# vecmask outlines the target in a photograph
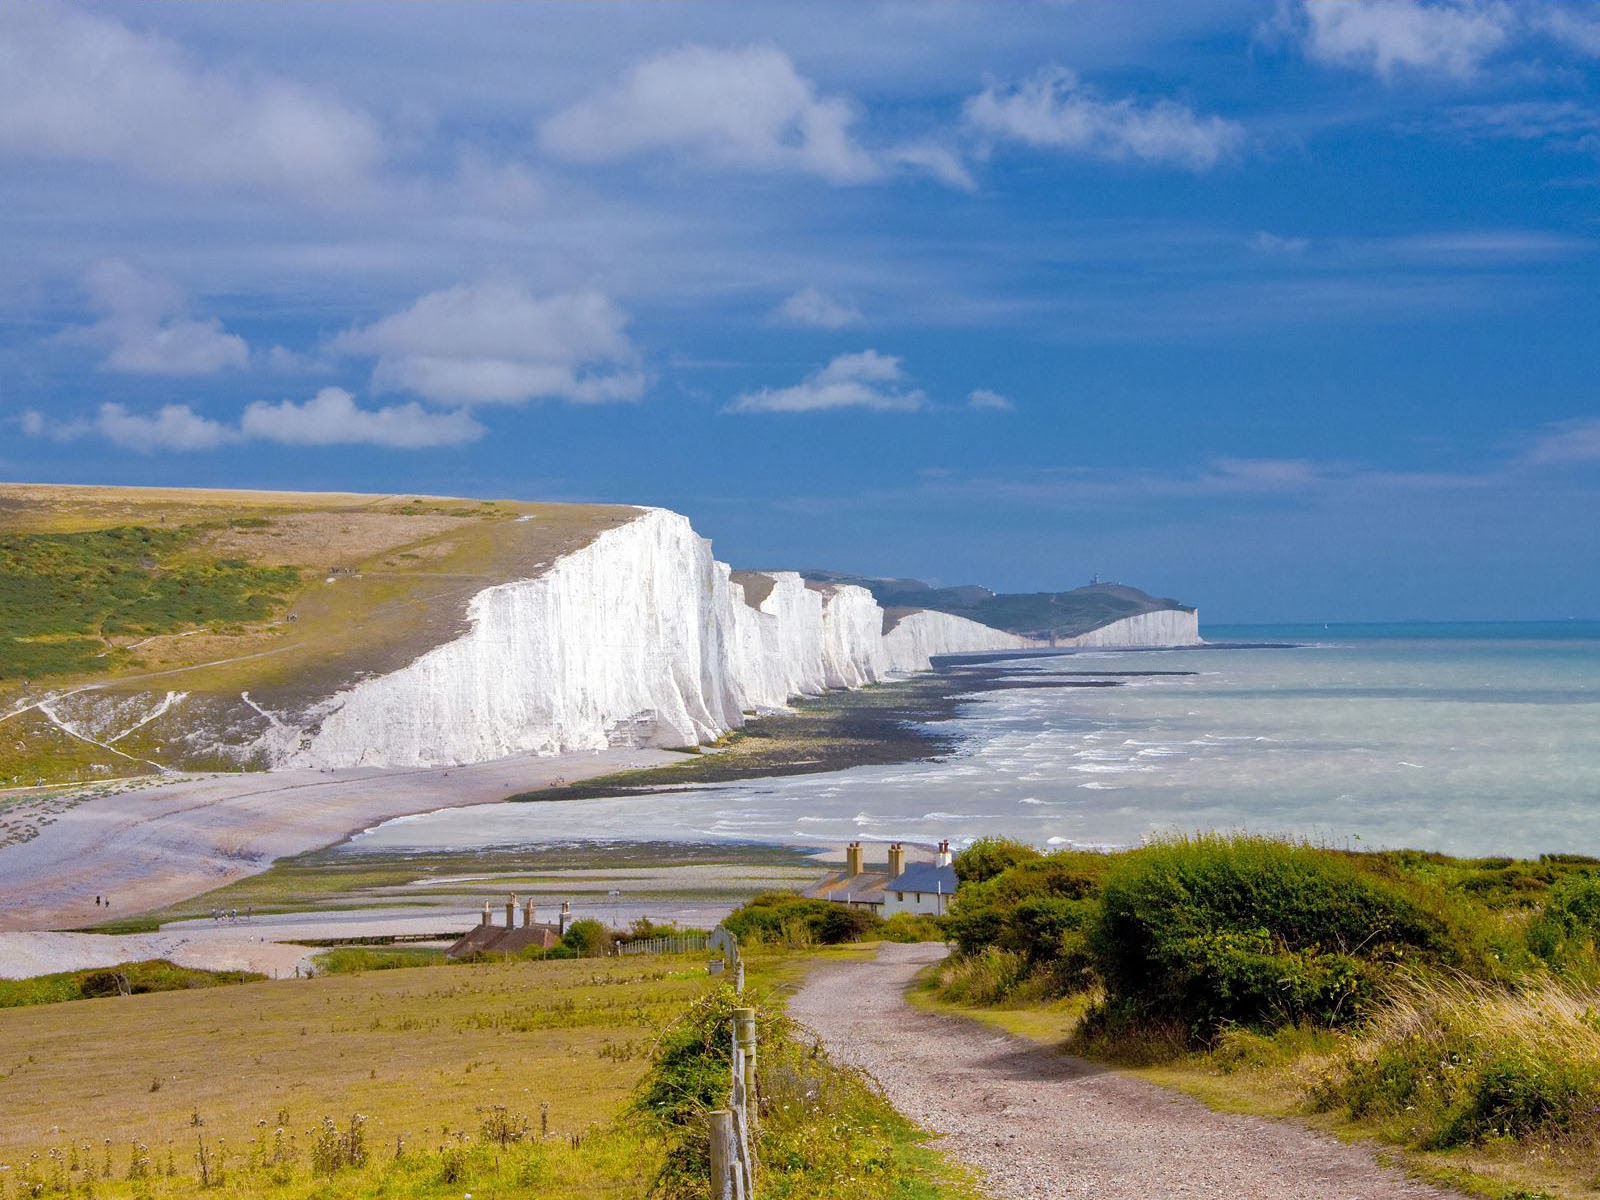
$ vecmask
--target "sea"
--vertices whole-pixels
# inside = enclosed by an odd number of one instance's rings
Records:
[[[583,840],[733,842],[823,845],[851,839],[924,843],[999,835],[1046,847],[1120,848],[1178,832],[1250,831],[1351,848],[1414,848],[1466,855],[1600,854],[1600,621],[1206,626],[1207,648],[1029,657],[1004,663],[1014,686],[975,694],[939,730],[956,735],[957,749],[934,760],[603,799],[454,808],[388,822],[353,838],[349,851],[487,850]],[[1113,688],[1039,687],[1087,672],[1121,681]]]

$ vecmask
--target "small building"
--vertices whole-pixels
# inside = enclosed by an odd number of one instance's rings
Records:
[[[515,953],[529,948],[552,949],[559,943],[572,919],[570,902],[563,902],[556,923],[536,922],[534,901],[531,897],[523,904],[523,924],[517,928],[515,921],[518,906],[516,894],[510,894],[505,904],[505,923],[504,927],[493,925],[493,902],[485,901],[480,924],[465,934],[447,949],[447,958],[458,959],[478,954],[499,953]]]
[[[845,868],[828,875],[803,893],[808,898],[823,899],[869,909],[886,918],[899,911],[927,915],[945,915],[957,885],[949,842],[944,840],[933,863],[906,863],[903,843],[893,843],[888,848],[888,862],[881,867],[865,865],[862,843],[854,842],[847,847]]]
[[[942,916],[947,914],[950,901],[956,890],[958,882],[948,841],[943,841],[934,863],[912,863],[885,885],[883,904],[879,912],[885,918],[901,912],[923,915]]]
[[[904,848],[898,843],[889,846],[889,861],[885,866],[868,868],[865,863],[863,845],[858,841],[847,845],[845,868],[832,872],[802,894],[807,898],[827,900],[876,911],[882,907],[884,887],[904,868]]]

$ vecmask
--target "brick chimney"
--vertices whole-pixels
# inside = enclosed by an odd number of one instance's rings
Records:
[[[571,906],[569,901],[563,901],[560,908],[558,922],[560,935],[564,935],[572,918]]]
[[[535,911],[535,906],[533,898],[531,897],[526,900],[524,907],[524,914],[523,927],[526,929],[532,927],[534,923]]]
[[[864,870],[863,851],[861,843],[858,841],[850,843],[847,847],[846,874],[851,877],[861,874]]]
[[[506,927],[508,931],[515,927],[515,919],[517,904],[516,894],[512,893],[508,895],[505,907],[506,921]]]
[[[894,843],[889,846],[888,855],[888,873],[891,879],[896,878],[905,872],[905,853],[903,845],[899,843]]]
[[[483,905],[481,925],[487,927],[492,924],[492,907],[491,902],[486,900]]]
[[[938,853],[936,860],[936,865],[941,866],[952,866],[953,858],[948,839],[940,842]]]

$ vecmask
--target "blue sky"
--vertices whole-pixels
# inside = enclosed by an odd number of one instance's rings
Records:
[[[1200,604],[1206,621],[1600,616],[1600,255],[1600,3],[1080,2],[1055,4],[537,5],[0,4],[0,477],[20,481],[338,489],[660,504],[685,512],[736,566],[815,566],[1026,591],[1073,586],[1098,573]]]

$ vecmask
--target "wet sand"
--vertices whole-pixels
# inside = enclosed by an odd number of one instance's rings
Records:
[[[76,929],[173,903],[267,868],[274,859],[328,845],[381,821],[461,804],[490,803],[527,790],[637,767],[659,766],[682,757],[660,750],[636,749],[550,757],[522,756],[462,767],[324,772],[309,770],[194,777],[90,797],[68,805],[53,797],[51,819],[31,839],[0,846],[0,931]],[[8,811],[10,818],[26,817],[25,804]],[[97,907],[96,895],[110,901]]]

